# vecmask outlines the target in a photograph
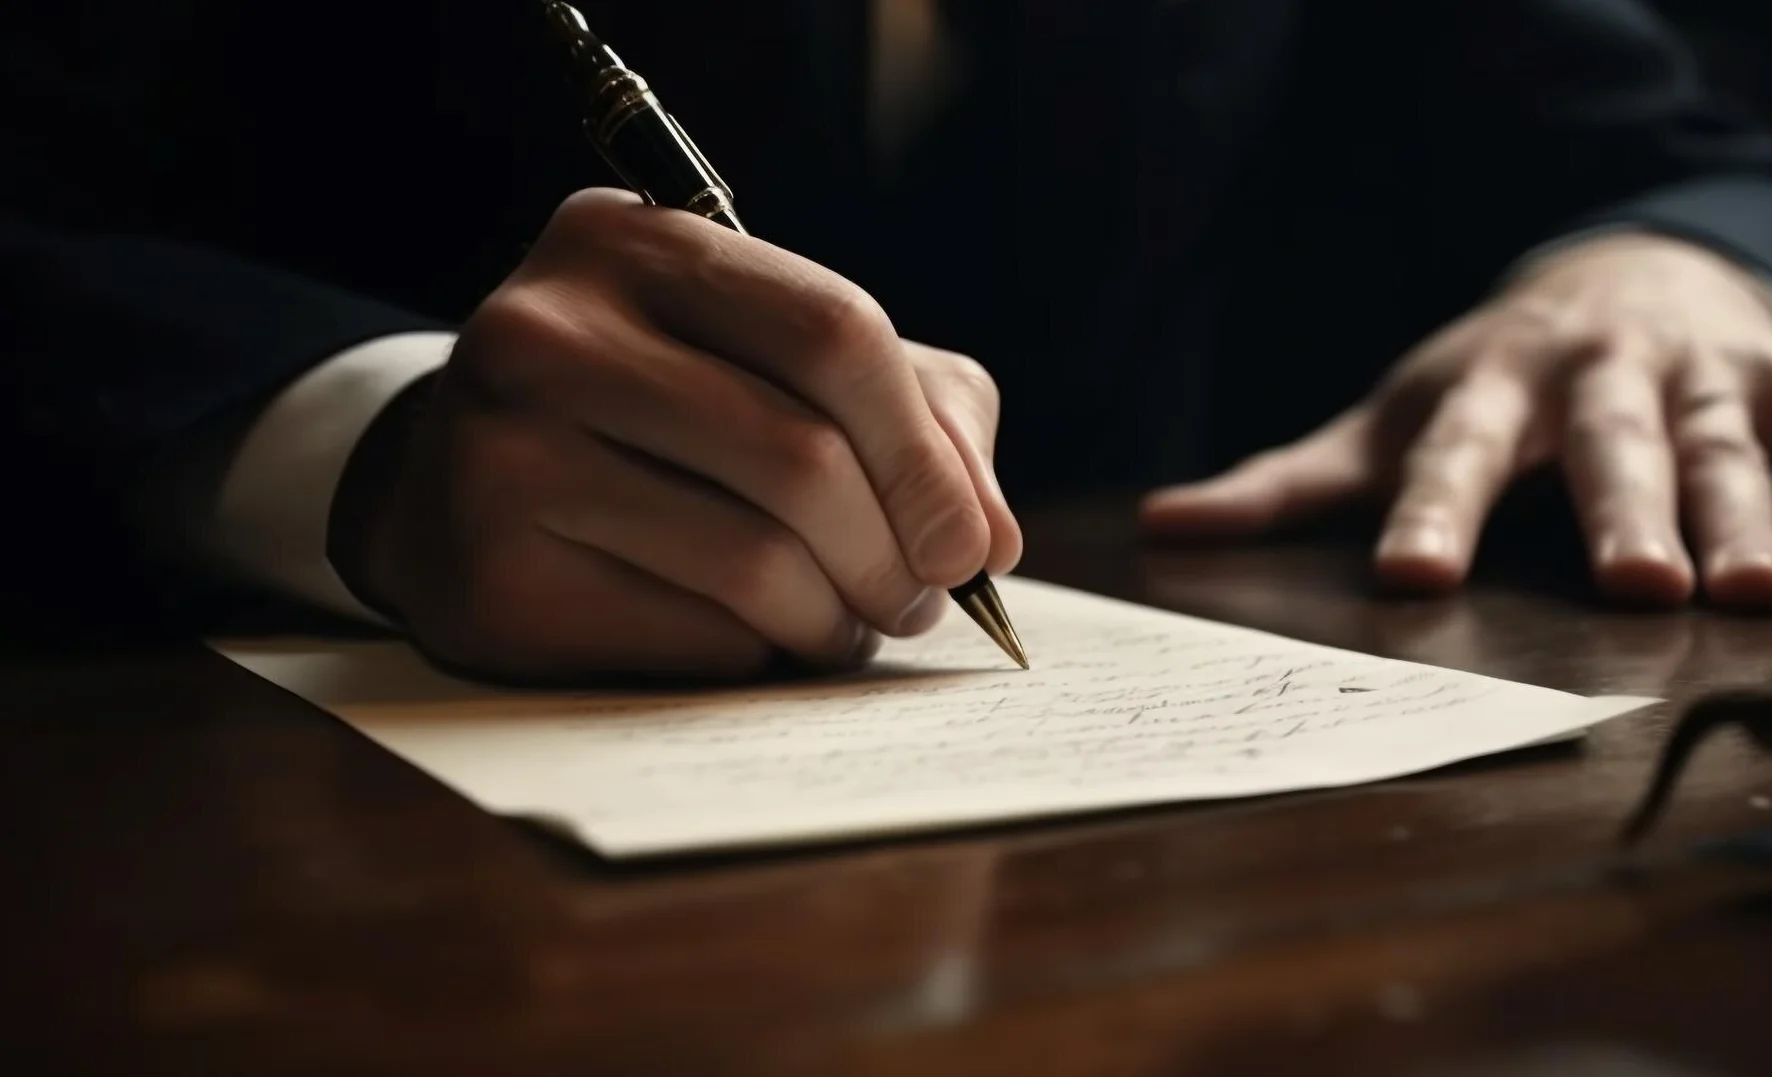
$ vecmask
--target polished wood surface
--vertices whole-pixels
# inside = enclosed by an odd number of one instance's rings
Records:
[[[791,854],[614,866],[489,816],[315,710],[199,649],[174,647],[153,653],[8,661],[0,671],[0,755],[9,874],[3,909],[8,1054],[35,1073],[224,1074],[1091,1074],[1765,1074],[1772,1065],[1772,871],[1750,856],[1694,851],[1696,844],[1772,823],[1772,760],[1731,733],[1704,747],[1650,847],[1625,862],[1614,836],[1645,781],[1673,709],[1661,706],[1601,727],[1583,746],[1543,749],[1358,789],[1156,809]],[[1551,572],[1496,573],[1459,598],[1414,603],[1372,597],[1359,547],[1320,542],[1241,549],[1150,550],[1131,541],[1128,504],[1113,503],[1032,517],[1027,574],[1327,643],[1584,692],[1657,695],[1677,703],[1724,684],[1772,684],[1772,623],[1697,611],[1658,615],[1603,610]]]

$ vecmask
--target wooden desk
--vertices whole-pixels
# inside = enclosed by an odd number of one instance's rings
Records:
[[[1663,857],[1633,876],[1605,870],[1617,825],[1640,790],[1666,721],[1661,710],[1603,727],[1582,750],[1547,750],[1362,789],[1111,814],[1082,820],[794,855],[624,868],[552,847],[478,810],[315,711],[203,651],[9,665],[0,674],[8,879],[2,912],[9,1054],[35,1072],[162,1074],[824,1074],[1584,1074],[1626,1057],[1647,1073],[1765,1074],[1772,1042],[1772,881],[1751,865],[1674,856],[1687,843],[1772,822],[1772,763],[1729,735],[1702,751],[1654,847]],[[1029,574],[1320,641],[1581,691],[1688,696],[1721,683],[1772,682],[1772,621],[1613,613],[1495,583],[1452,601],[1387,605],[1365,597],[1360,549],[1138,552],[1116,506],[1032,518]]]

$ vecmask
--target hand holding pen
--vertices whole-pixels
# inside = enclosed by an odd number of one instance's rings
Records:
[[[990,473],[998,404],[990,379],[968,358],[901,341],[879,306],[854,284],[800,257],[693,214],[650,207],[631,192],[592,189],[566,199],[518,267],[469,318],[434,389],[402,398],[362,443],[334,505],[334,560],[355,592],[385,612],[436,660],[507,681],[582,681],[607,672],[749,677],[785,652],[817,667],[845,667],[866,659],[882,634],[914,634],[930,628],[951,601],[942,591],[1011,567],[1020,556],[1020,533]]]
[[[733,193],[675,117],[666,111],[646,80],[624,64],[611,48],[592,33],[580,13],[564,0],[543,0],[544,10],[571,63],[570,69],[584,102],[586,134],[622,181],[651,204],[683,210],[744,234],[733,201]],[[1020,666],[1028,668],[1026,653],[987,572],[982,569],[950,592],[970,617]],[[994,487],[987,465],[983,478]],[[981,371],[974,376],[988,381]]]

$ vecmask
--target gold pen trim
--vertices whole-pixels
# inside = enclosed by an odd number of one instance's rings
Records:
[[[644,80],[635,79],[632,83],[622,88],[620,95],[607,106],[597,127],[596,136],[601,143],[609,144],[619,130],[635,117],[651,109],[662,109]]]
[[[719,188],[704,188],[689,200],[683,208],[689,212],[709,218],[722,213],[733,214],[735,210],[726,192]]]

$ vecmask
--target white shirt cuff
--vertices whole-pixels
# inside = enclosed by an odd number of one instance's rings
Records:
[[[254,421],[225,467],[208,503],[200,504],[186,536],[203,562],[237,579],[344,616],[379,624],[386,621],[358,600],[338,575],[327,556],[328,525],[333,499],[353,450],[380,412],[411,383],[443,367],[455,340],[454,333],[414,332],[382,337],[351,348],[313,368],[283,390]]]

